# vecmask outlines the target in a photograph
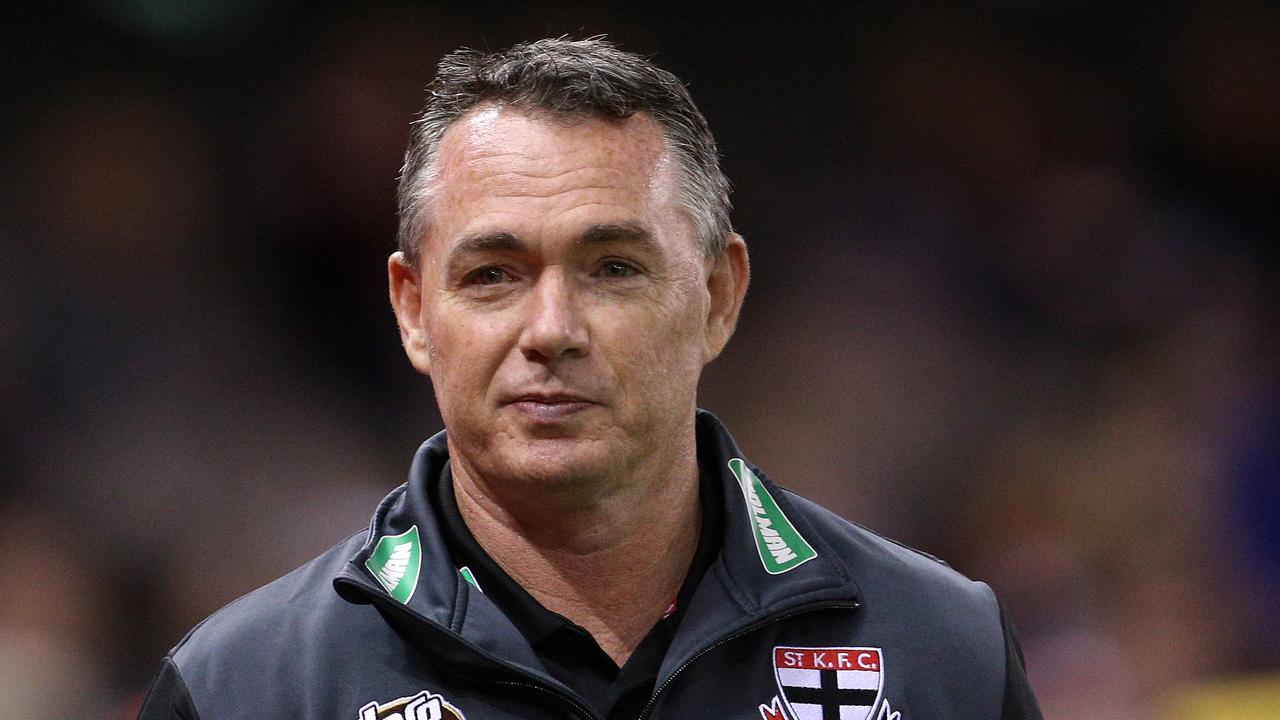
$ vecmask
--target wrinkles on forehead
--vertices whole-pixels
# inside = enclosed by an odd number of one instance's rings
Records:
[[[473,110],[452,126],[442,140],[437,157],[432,193],[436,219],[450,218],[449,227],[436,227],[432,236],[450,238],[469,229],[456,224],[467,217],[457,212],[462,206],[474,211],[480,202],[514,198],[552,198],[570,210],[577,202],[635,204],[638,197],[653,206],[634,210],[679,210],[675,167],[660,125],[644,114],[621,120],[556,118],[533,115],[516,108],[490,105]]]

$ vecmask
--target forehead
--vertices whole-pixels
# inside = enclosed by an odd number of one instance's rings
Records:
[[[437,153],[433,192],[438,215],[502,201],[510,207],[522,200],[542,200],[569,206],[590,201],[596,204],[668,204],[675,199],[674,166],[660,124],[642,113],[619,121],[592,117],[563,118],[534,114],[517,108],[489,105],[474,109],[452,125],[443,137]]]
[[[437,159],[442,169],[450,163],[473,163],[497,156],[545,158],[569,152],[589,154],[598,159],[641,165],[654,162],[666,153],[666,142],[660,125],[647,114],[638,113],[622,120],[590,116],[561,116],[541,111],[488,104],[470,110],[450,126],[442,139]]]

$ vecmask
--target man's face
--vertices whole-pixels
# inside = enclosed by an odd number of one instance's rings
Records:
[[[719,352],[730,331],[745,284],[745,249],[736,288],[725,292],[725,261],[704,258],[689,218],[677,202],[677,170],[658,124],[643,114],[618,122],[592,119],[564,122],[529,115],[513,108],[481,107],[449,128],[438,150],[427,234],[419,269],[391,266],[392,293],[409,358],[432,379],[453,452],[483,477],[560,483],[626,476],[667,451],[674,436],[691,428],[697,382],[702,366]]]

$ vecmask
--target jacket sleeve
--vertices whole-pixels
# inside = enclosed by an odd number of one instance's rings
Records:
[[[1027,678],[1022,651],[1013,628],[1001,605],[1000,614],[1004,637],[1006,653],[1006,668],[1002,720],[1044,720]]]
[[[191,700],[188,689],[171,657],[165,657],[140,710],[139,720],[200,720]]]

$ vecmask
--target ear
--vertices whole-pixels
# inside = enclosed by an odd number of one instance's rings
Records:
[[[705,336],[704,363],[708,363],[719,355],[733,334],[749,281],[750,272],[748,252],[744,241],[737,233],[729,233],[724,250],[717,256],[708,260],[712,264],[706,281],[710,301]]]
[[[402,252],[395,252],[388,258],[388,275],[390,299],[397,319],[403,347],[412,365],[423,375],[430,376],[430,361],[429,344],[422,317],[423,297],[419,271],[407,262]]]

